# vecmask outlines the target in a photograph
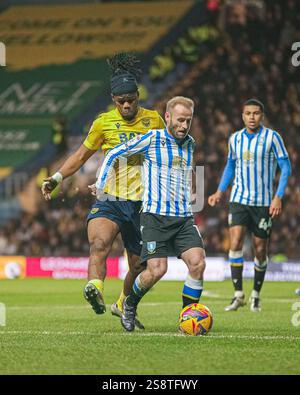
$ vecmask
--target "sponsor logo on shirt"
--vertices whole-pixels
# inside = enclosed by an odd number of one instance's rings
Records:
[[[146,127],[150,127],[151,121],[150,123],[150,118],[146,117],[147,118],[144,118],[141,120],[142,124]]]

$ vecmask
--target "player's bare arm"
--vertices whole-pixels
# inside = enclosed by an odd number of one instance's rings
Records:
[[[75,153],[70,156],[65,162],[59,170],[52,176],[45,179],[43,183],[41,189],[44,197],[46,201],[51,199],[51,193],[62,180],[72,175],[81,168],[81,167],[96,151],[88,149],[82,144]]]

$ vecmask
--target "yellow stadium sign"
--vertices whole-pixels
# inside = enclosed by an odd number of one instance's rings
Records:
[[[14,168],[8,167],[0,167],[0,180],[7,177],[8,176],[12,173],[13,169]]]
[[[155,2],[140,3],[140,2],[127,3],[97,4],[61,6],[16,6],[8,9],[0,14],[0,24],[1,40],[6,46],[6,62],[8,67],[13,70],[30,69],[45,65],[56,65],[69,64],[81,59],[94,59],[112,55],[117,52],[126,51],[145,51],[155,44],[159,38],[169,31],[190,8],[194,4],[193,0],[183,1]]]
[[[0,256],[0,279],[9,279],[24,278],[26,273],[26,258],[22,256]]]

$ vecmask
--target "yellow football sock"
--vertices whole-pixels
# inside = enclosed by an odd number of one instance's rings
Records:
[[[119,298],[116,303],[119,310],[122,311],[123,311],[123,302],[126,296],[125,295],[123,291],[123,289],[119,297]]]
[[[104,282],[102,280],[98,279],[91,279],[93,280],[89,280],[89,283],[93,284],[102,294],[104,290]]]

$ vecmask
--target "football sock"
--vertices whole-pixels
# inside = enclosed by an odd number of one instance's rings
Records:
[[[90,283],[94,285],[102,294],[104,290],[104,281],[103,281],[99,279],[92,279],[91,281],[90,279],[88,283]]]
[[[251,295],[252,298],[259,298],[259,292],[255,290],[252,290]]]
[[[235,291],[234,293],[234,297],[239,298],[243,298],[244,296],[244,292],[242,291]]]
[[[126,296],[125,295],[123,290],[122,290],[118,300],[117,300],[116,304],[119,310],[122,311],[123,307],[122,309],[123,302]]]
[[[140,278],[142,273],[140,273],[135,280],[133,286],[132,290],[126,299],[128,304],[132,305],[137,306],[137,305],[145,294],[149,291],[149,288],[145,288],[142,283]]]
[[[254,262],[254,285],[253,289],[259,293],[262,287],[264,280],[265,274],[267,269],[268,259],[262,262],[258,262],[260,261],[255,257]]]
[[[242,280],[243,265],[244,261],[243,256],[243,252],[242,250],[238,251],[234,251],[230,250],[229,253],[229,259],[231,270],[231,275],[233,284],[235,291],[242,291],[243,287]]]
[[[182,292],[182,300],[183,308],[190,304],[194,303],[198,303],[202,293],[203,289],[203,280],[198,280],[194,279],[188,274],[187,278],[184,284]]]

